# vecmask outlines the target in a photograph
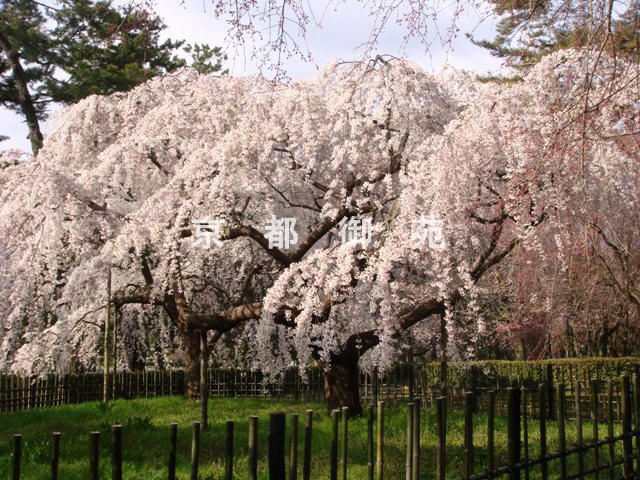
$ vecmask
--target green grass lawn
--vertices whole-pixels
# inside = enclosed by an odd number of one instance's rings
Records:
[[[119,400],[106,412],[96,403],[66,406],[0,415],[0,479],[11,479],[13,440],[13,433],[23,433],[22,479],[50,479],[51,432],[62,431],[60,470],[59,478],[63,480],[88,479],[89,431],[101,431],[101,478],[110,478],[110,424],[117,423],[123,424],[124,477],[128,479],[166,479],[170,423],[178,422],[178,479],[189,479],[192,422],[198,421],[199,403],[176,397],[167,397],[156,399]],[[305,415],[306,408],[314,409],[312,468],[312,478],[329,479],[329,460],[331,425],[323,404],[252,398],[211,398],[210,403],[210,428],[203,433],[201,444],[200,471],[202,479],[222,479],[224,474],[225,420],[235,420],[235,447],[234,478],[247,479],[247,444],[248,416],[259,416],[259,478],[267,479],[267,441],[269,413],[277,411],[300,414],[299,435],[300,478]],[[404,479],[406,428],[405,408],[388,408],[385,413],[385,478],[391,480]],[[367,465],[366,418],[350,420],[348,479],[359,480],[366,478]],[[461,413],[449,412],[447,442],[447,478],[461,477],[464,462],[463,419]],[[424,410],[422,417],[422,478],[435,478],[435,410]],[[484,471],[487,459],[486,415],[475,415],[474,422],[475,472]],[[506,418],[496,416],[496,465],[506,464]],[[530,456],[534,456],[540,451],[537,421],[531,420],[529,427]],[[555,423],[548,423],[548,451],[556,451],[557,430]],[[567,422],[567,446],[574,444],[575,424]],[[550,463],[550,478],[559,478],[558,460]],[[592,425],[587,420],[584,424],[586,442],[592,438]],[[568,460],[570,474],[575,472],[577,461],[574,454]],[[608,460],[608,449],[600,448],[600,463]],[[590,450],[585,456],[587,466],[593,465],[593,454]],[[606,424],[600,424],[600,438],[606,436]],[[539,478],[539,468],[533,468],[531,478]],[[620,443],[615,454],[621,455]],[[616,478],[621,478],[621,472],[616,470]],[[621,432],[616,424],[616,434]]]

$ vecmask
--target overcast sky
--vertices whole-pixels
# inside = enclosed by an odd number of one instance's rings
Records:
[[[500,61],[490,56],[487,51],[473,45],[463,34],[471,32],[478,38],[493,38],[495,19],[490,18],[483,20],[477,12],[466,12],[458,20],[459,34],[450,46],[443,46],[436,36],[438,31],[433,27],[434,40],[428,49],[417,41],[412,41],[401,51],[405,30],[392,20],[381,37],[374,54],[389,54],[397,56],[406,56],[429,71],[436,71],[446,65],[483,73],[500,70]],[[351,60],[359,58],[363,52],[356,48],[367,40],[373,24],[372,18],[367,15],[362,2],[346,0],[327,10],[314,10],[314,17],[321,20],[321,29],[310,25],[307,35],[307,44],[313,56],[313,62],[306,62],[296,58],[285,61],[284,68],[290,78],[313,78],[318,68],[336,59]],[[226,22],[214,18],[212,7],[202,0],[186,0],[181,4],[180,0],[157,0],[156,10],[168,26],[163,36],[175,39],[184,39],[189,43],[197,42],[224,46],[230,57],[225,66],[230,69],[232,75],[244,75],[257,73],[259,69],[256,62],[250,58],[251,44],[246,47],[247,56],[237,52],[233,45],[226,44]],[[0,133],[11,138],[0,144],[0,149],[15,148],[30,151],[30,146],[26,137],[27,129],[21,117],[0,107]],[[452,12],[445,7],[439,14],[437,27],[444,32],[451,23]],[[43,125],[45,136],[52,126],[48,122]],[[313,5],[326,5],[325,1],[316,0]]]

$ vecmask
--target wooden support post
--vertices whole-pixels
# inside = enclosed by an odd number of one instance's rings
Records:
[[[376,467],[376,476],[377,480],[383,480],[384,470],[384,401],[378,401],[377,422],[377,444]]]

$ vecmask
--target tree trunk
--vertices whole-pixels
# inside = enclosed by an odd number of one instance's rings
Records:
[[[185,377],[186,385],[186,397],[192,399],[200,399],[200,334],[198,329],[187,329],[181,331],[185,347],[186,365]]]
[[[28,81],[26,75],[20,62],[20,58],[17,52],[13,47],[8,37],[0,32],[0,45],[6,56],[8,65],[10,66],[12,71],[14,84],[18,95],[18,102],[21,110],[25,118],[29,131],[29,137],[32,148],[33,156],[37,154],[42,145],[43,139],[36,110],[34,106],[34,102],[28,89]]]
[[[350,416],[360,416],[362,413],[362,406],[359,394],[359,378],[358,361],[359,357],[356,349],[353,351],[346,351],[337,356],[332,357],[330,365],[323,372],[323,383],[325,399],[327,403],[328,412],[345,406],[349,408]]]

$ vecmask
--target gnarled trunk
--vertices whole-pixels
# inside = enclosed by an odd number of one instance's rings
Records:
[[[185,393],[188,399],[199,399],[200,395],[200,333],[198,329],[188,329],[180,329],[182,335],[185,348],[185,375],[186,389]]]
[[[349,408],[350,416],[360,416],[362,413],[362,406],[359,395],[358,354],[357,350],[353,349],[353,351],[343,351],[340,355],[332,357],[330,365],[324,369],[323,376],[323,383],[325,399],[327,403],[328,412],[345,406]]]

